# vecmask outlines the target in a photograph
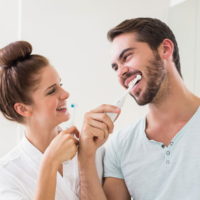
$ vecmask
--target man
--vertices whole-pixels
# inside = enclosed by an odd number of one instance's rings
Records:
[[[121,131],[112,135],[107,146],[104,161],[104,174],[105,178],[102,189],[98,181],[94,161],[95,153],[83,159],[83,155],[79,155],[82,192],[82,199],[109,200],[128,200],[132,198],[136,200],[196,200],[200,199],[200,110],[200,98],[191,93],[184,84],[181,73],[178,48],[176,40],[173,33],[166,24],[157,19],[147,18],[138,18],[134,19],[126,20],[108,32],[108,37],[112,44],[112,67],[117,73],[120,84],[127,89],[129,83],[139,74],[143,77],[131,90],[130,94],[139,105],[143,105],[148,104],[149,110],[145,118]],[[94,145],[95,141],[88,142],[88,149]],[[84,138],[80,141],[84,144]]]

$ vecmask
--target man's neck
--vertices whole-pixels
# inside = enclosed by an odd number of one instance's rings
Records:
[[[193,94],[184,86],[183,81],[179,79],[175,79],[171,78],[168,83],[168,86],[160,89],[162,90],[159,92],[165,95],[159,94],[156,98],[149,106],[149,112],[147,115],[146,133],[149,138],[157,140],[166,144],[170,142],[170,141],[176,134],[190,119],[196,111],[200,105],[200,98],[199,98]]]

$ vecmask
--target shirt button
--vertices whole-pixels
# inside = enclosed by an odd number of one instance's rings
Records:
[[[175,144],[174,143],[173,140],[170,144],[171,145]]]
[[[167,150],[166,155],[170,155],[170,151],[168,151]]]
[[[163,148],[165,148],[165,145],[163,144],[160,146]]]
[[[166,160],[166,164],[170,164],[170,161],[168,160]]]

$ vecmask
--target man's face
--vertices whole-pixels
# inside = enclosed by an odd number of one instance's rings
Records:
[[[139,73],[142,77],[142,79],[136,83],[136,85],[131,89],[130,95],[134,97],[136,101],[139,105],[144,105],[152,102],[155,96],[156,96],[166,75],[166,71],[163,62],[160,57],[157,51],[153,51],[148,45],[147,43],[137,41],[136,37],[137,37],[136,33],[126,33],[118,36],[113,40],[112,45],[112,49],[111,53],[112,57],[112,68],[117,72],[119,81],[122,86],[128,89],[128,85]]]

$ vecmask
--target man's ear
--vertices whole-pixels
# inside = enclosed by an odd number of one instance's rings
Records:
[[[159,53],[161,58],[166,59],[172,59],[174,50],[174,46],[173,42],[169,39],[164,39],[160,45],[158,49]]]
[[[31,110],[30,106],[26,105],[22,103],[15,103],[14,106],[15,111],[20,115],[24,117],[28,117],[31,116],[32,113]]]

